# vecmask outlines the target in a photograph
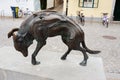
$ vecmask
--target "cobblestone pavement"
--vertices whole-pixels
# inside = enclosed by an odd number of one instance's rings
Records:
[[[86,22],[85,26],[81,26],[81,27],[84,31],[85,33],[85,39],[87,46],[91,49],[100,50],[101,52],[100,54],[94,55],[90,55],[89,53],[89,56],[102,57],[104,65],[105,72],[106,74],[107,80],[120,80],[120,23],[114,24],[111,23],[108,28],[107,28],[100,23]],[[6,18],[8,19],[0,19],[0,35],[1,39],[0,40],[0,47],[7,46],[13,46],[12,39],[8,39],[7,37],[7,33],[13,28],[15,27],[19,27],[19,26],[23,20],[24,19],[14,19],[14,20],[10,18]],[[60,38],[62,37],[58,36],[56,37],[48,38],[47,43],[47,45],[41,49],[46,50],[52,51],[64,53],[65,52],[67,48],[66,45],[63,44]],[[81,52],[73,51],[71,52],[74,53],[79,53]],[[35,40],[34,43],[31,47],[35,47]],[[108,36],[107,38],[102,36]],[[113,38],[114,37],[116,38]]]

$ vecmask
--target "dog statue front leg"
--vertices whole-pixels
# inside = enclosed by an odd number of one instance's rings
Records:
[[[37,61],[36,62],[36,57],[38,53],[43,46],[44,44],[39,42],[38,41],[37,46],[33,54],[32,53],[32,58],[31,62],[33,65],[37,65],[41,63]]]

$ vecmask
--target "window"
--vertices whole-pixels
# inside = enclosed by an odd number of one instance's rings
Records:
[[[92,8],[97,8],[98,6],[98,4],[99,0],[79,0],[79,7]]]

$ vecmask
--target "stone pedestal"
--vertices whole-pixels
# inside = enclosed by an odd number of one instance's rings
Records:
[[[68,59],[64,61],[60,60],[60,58],[64,53],[53,52],[47,51],[40,51],[36,59],[42,63],[39,65],[35,65],[35,66],[31,64],[31,55],[33,51],[34,50],[29,50],[29,56],[27,58],[23,57],[21,53],[16,51],[13,47],[2,47],[4,48],[0,48],[0,80],[106,80],[105,74],[104,72],[102,60],[101,58],[89,57],[87,66],[80,66],[79,64],[83,59],[83,57],[79,55],[73,54],[72,53],[66,58]],[[80,53],[79,51],[78,53]]]

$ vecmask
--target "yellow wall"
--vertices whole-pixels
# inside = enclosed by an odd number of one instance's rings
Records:
[[[72,16],[70,15],[76,16],[76,12],[82,10],[84,11],[82,11],[86,17],[101,17],[103,12],[104,14],[105,12],[109,14],[108,16],[110,17],[112,13],[111,14],[112,10],[113,0],[99,0],[98,7],[99,8],[84,8],[78,7],[78,4],[79,0],[69,0],[68,7],[68,16]],[[64,0],[64,7],[63,11],[66,11],[66,0]]]

